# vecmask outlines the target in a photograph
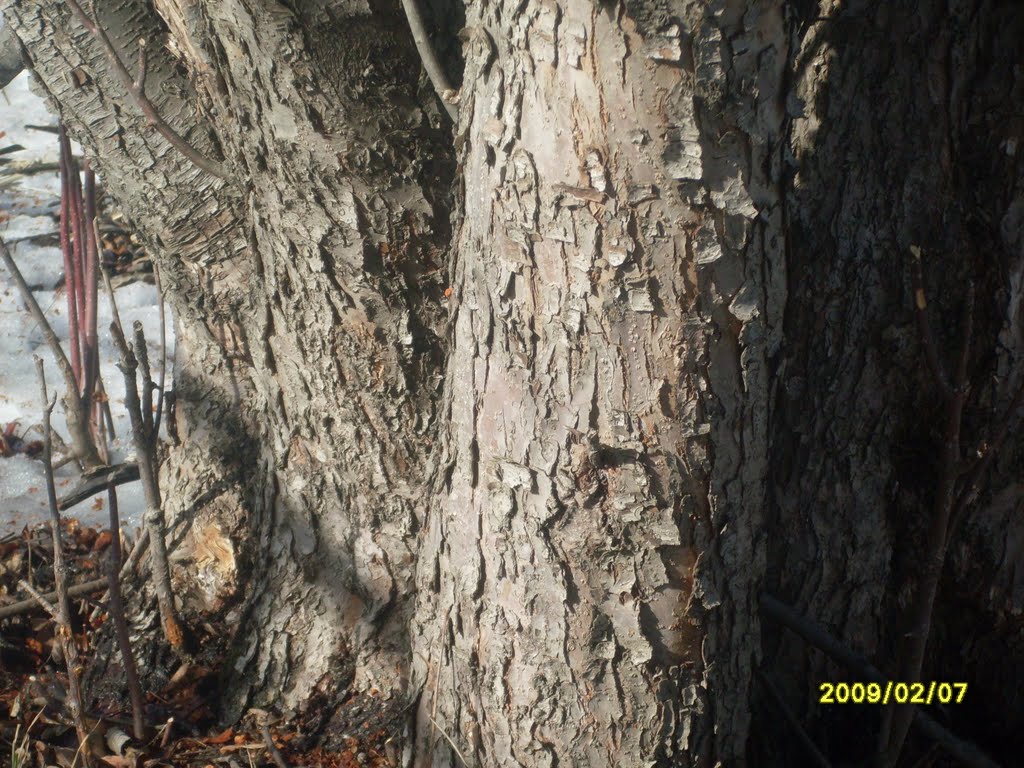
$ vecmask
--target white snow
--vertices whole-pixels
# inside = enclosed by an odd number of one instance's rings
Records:
[[[0,190],[0,232],[68,355],[65,293],[54,290],[63,275],[63,260],[59,248],[37,244],[32,238],[58,233],[55,214],[59,209],[59,176],[55,171],[24,177],[13,185]],[[27,311],[6,268],[0,266],[0,430],[11,421],[18,422],[17,435],[27,432],[26,439],[40,439],[41,407],[33,354],[43,358],[48,387],[62,393],[64,385],[42,334]],[[56,119],[48,113],[44,102],[29,91],[27,73],[21,75],[0,93],[0,131],[5,131],[0,147],[18,143],[26,149],[6,156],[15,161],[56,161],[58,156],[57,136],[51,133],[25,129],[25,125],[56,125]],[[42,462],[18,455],[0,459],[0,538],[21,530],[22,526],[49,518]],[[113,462],[129,458],[134,452],[130,439],[130,423],[124,407],[124,384],[108,329],[112,319],[109,303],[101,286],[98,313],[102,378],[108,394],[118,439],[112,443]],[[117,289],[116,298],[123,325],[130,336],[133,321],[140,320],[146,332],[154,379],[159,371],[159,299],[156,287],[139,281]],[[144,502],[139,482],[120,486],[118,495],[121,520],[132,527],[140,521]],[[89,525],[107,527],[106,493],[83,502],[64,513]],[[78,480],[78,471],[70,463],[56,471],[58,496],[71,489]],[[168,387],[174,342],[169,308],[167,314],[167,349]],[[67,437],[61,403],[53,412],[53,428],[66,441]]]

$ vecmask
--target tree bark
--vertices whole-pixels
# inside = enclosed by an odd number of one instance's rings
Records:
[[[758,653],[756,603],[765,554],[763,533],[768,399],[766,356],[777,345],[784,287],[778,152],[785,42],[781,4],[762,4],[756,14],[638,5],[602,10],[588,3],[510,2],[467,7],[467,61],[459,107],[465,207],[458,207],[453,323],[433,509],[419,560],[420,608],[414,671],[423,688],[418,717],[419,765],[446,764],[452,739],[471,765],[572,765],[733,764],[743,756],[749,718],[747,695]],[[759,82],[758,91],[746,94],[740,83]]]
[[[757,614],[764,590],[795,606],[890,675],[918,577],[937,475],[934,395],[916,333],[909,275],[909,246],[921,247],[940,351],[952,363],[963,283],[972,278],[979,295],[962,438],[964,455],[980,442],[1020,379],[1024,228],[1019,57],[1024,15],[1011,1],[821,3],[537,0],[422,4],[431,43],[458,92],[454,132],[421,66],[399,2],[278,3],[266,0],[109,0],[98,18],[131,70],[140,36],[148,40],[147,94],[166,121],[228,178],[205,175],[156,134],[107,65],[102,49],[58,0],[5,0],[3,14],[26,48],[41,89],[92,158],[158,261],[177,320],[177,433],[160,475],[182,617],[193,627],[224,619],[232,631],[209,647],[228,654],[221,706],[227,720],[253,705],[303,709],[355,690],[410,718],[404,743],[406,765],[797,765],[803,758],[775,706],[753,683],[759,666],[827,758],[871,758],[878,708],[822,708],[817,687],[842,672]],[[1005,758],[1023,715],[1020,438],[1005,445],[974,508],[951,537],[923,677],[971,682],[971,701],[951,713],[951,728]]]
[[[433,427],[433,390],[439,380],[446,209],[434,209],[449,187],[443,142],[421,105],[414,46],[392,13],[371,14],[369,9],[305,8],[293,12],[274,3],[187,5],[188,26],[174,25],[176,47],[193,55],[183,61],[195,77],[195,89],[165,48],[166,29],[144,2],[100,3],[99,18],[125,62],[134,62],[137,39],[148,41],[147,93],[163,117],[205,155],[223,154],[230,180],[213,179],[185,161],[151,128],[105,65],[104,52],[61,3],[11,3],[3,11],[27,48],[44,93],[96,161],[97,167],[158,260],[177,320],[177,430],[182,439],[161,470],[167,518],[185,532],[175,539],[176,583],[195,624],[214,614],[233,628],[222,705],[228,719],[252,704],[302,705],[315,690],[335,690],[349,685],[401,694],[409,642],[397,631],[411,586],[412,544],[424,501],[418,489]]]

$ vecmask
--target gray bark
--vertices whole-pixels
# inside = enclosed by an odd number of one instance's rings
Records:
[[[3,11],[29,50],[43,91],[84,145],[158,260],[174,306],[178,332],[177,431],[182,440],[161,469],[167,517],[182,530],[176,553],[175,584],[195,622],[228,611],[233,661],[225,675],[224,716],[234,716],[247,704],[303,705],[315,689],[355,685],[400,693],[407,659],[404,636],[396,632],[411,584],[411,544],[423,502],[417,488],[431,432],[443,277],[438,268],[448,222],[433,215],[434,198],[446,190],[442,141],[419,106],[414,48],[393,32],[397,19],[358,7],[347,10],[214,3],[188,6],[189,26],[174,26],[196,85],[180,74],[164,46],[166,32],[144,3],[103,3],[99,20],[131,63],[139,36],[148,40],[148,95],[171,124],[208,157],[223,153],[232,178],[224,183],[189,165],[144,123],[136,106],[105,69],[101,51],[60,3],[11,3]]]
[[[902,632],[901,613],[915,586],[934,478],[931,394],[914,327],[907,266],[909,245],[920,245],[944,351],[956,337],[960,284],[972,276],[979,295],[965,445],[980,439],[1019,377],[1024,197],[1021,192],[1019,47],[1024,17],[1010,2],[727,3],[479,0],[456,10],[434,2],[426,15],[450,76],[459,14],[464,63],[454,143],[397,3],[162,0],[103,2],[101,20],[131,63],[139,35],[150,41],[149,96],[181,135],[230,171],[227,182],[203,175],[153,132],[104,66],[103,54],[58,1],[6,0],[3,12],[25,46],[42,89],[96,162],[162,268],[178,320],[177,429],[181,439],[160,470],[183,618],[194,627],[228,616],[224,717],[253,704],[295,708],[378,689],[378,707],[411,710],[405,758],[419,765],[783,765],[802,760],[781,719],[752,682],[762,665],[826,755],[869,754],[877,711],[818,707],[818,684],[842,674],[792,637],[758,620],[758,594],[769,589],[887,671]],[[969,680],[980,689],[951,725],[998,750],[1021,725],[1022,641],[1020,439],[1007,444],[984,494],[951,545],[925,678]]]
[[[465,206],[459,209],[453,287],[454,314],[434,508],[420,557],[421,624],[413,670],[424,686],[418,722],[420,764],[445,764],[451,737],[472,765],[733,764],[743,756],[749,718],[747,694],[758,653],[756,601],[765,555],[763,531],[768,407],[767,355],[778,343],[784,289],[778,151],[785,49],[781,5],[761,4],[747,15],[675,6],[630,6],[607,14],[584,2],[472,4],[467,10],[467,63],[459,107]]]

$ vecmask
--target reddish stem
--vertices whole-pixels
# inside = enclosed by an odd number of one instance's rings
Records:
[[[84,192],[85,268],[84,274],[85,320],[84,326],[85,330],[84,348],[85,384],[83,396],[87,405],[91,401],[99,372],[99,362],[97,344],[97,310],[99,255],[94,224],[96,217],[95,173],[86,161],[84,179]]]
[[[64,262],[66,295],[67,299],[71,358],[71,362],[76,384],[82,380],[82,366],[80,350],[77,340],[79,335],[78,320],[76,262],[71,242],[72,219],[71,208],[72,201],[70,177],[71,173],[71,148],[62,123],[59,130],[61,189],[60,242]]]
[[[73,251],[73,258],[75,266],[75,290],[78,315],[76,319],[75,332],[71,336],[70,342],[73,347],[79,347],[83,366],[78,380],[80,395],[85,387],[85,369],[88,361],[83,336],[86,327],[85,306],[85,254],[84,211],[82,196],[81,178],[78,165],[69,154],[69,164],[70,214]]]

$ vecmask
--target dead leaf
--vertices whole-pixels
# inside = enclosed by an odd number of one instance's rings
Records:
[[[234,738],[234,731],[232,727],[228,727],[227,729],[216,735],[205,739],[205,743],[212,745],[217,745],[226,744]]]

